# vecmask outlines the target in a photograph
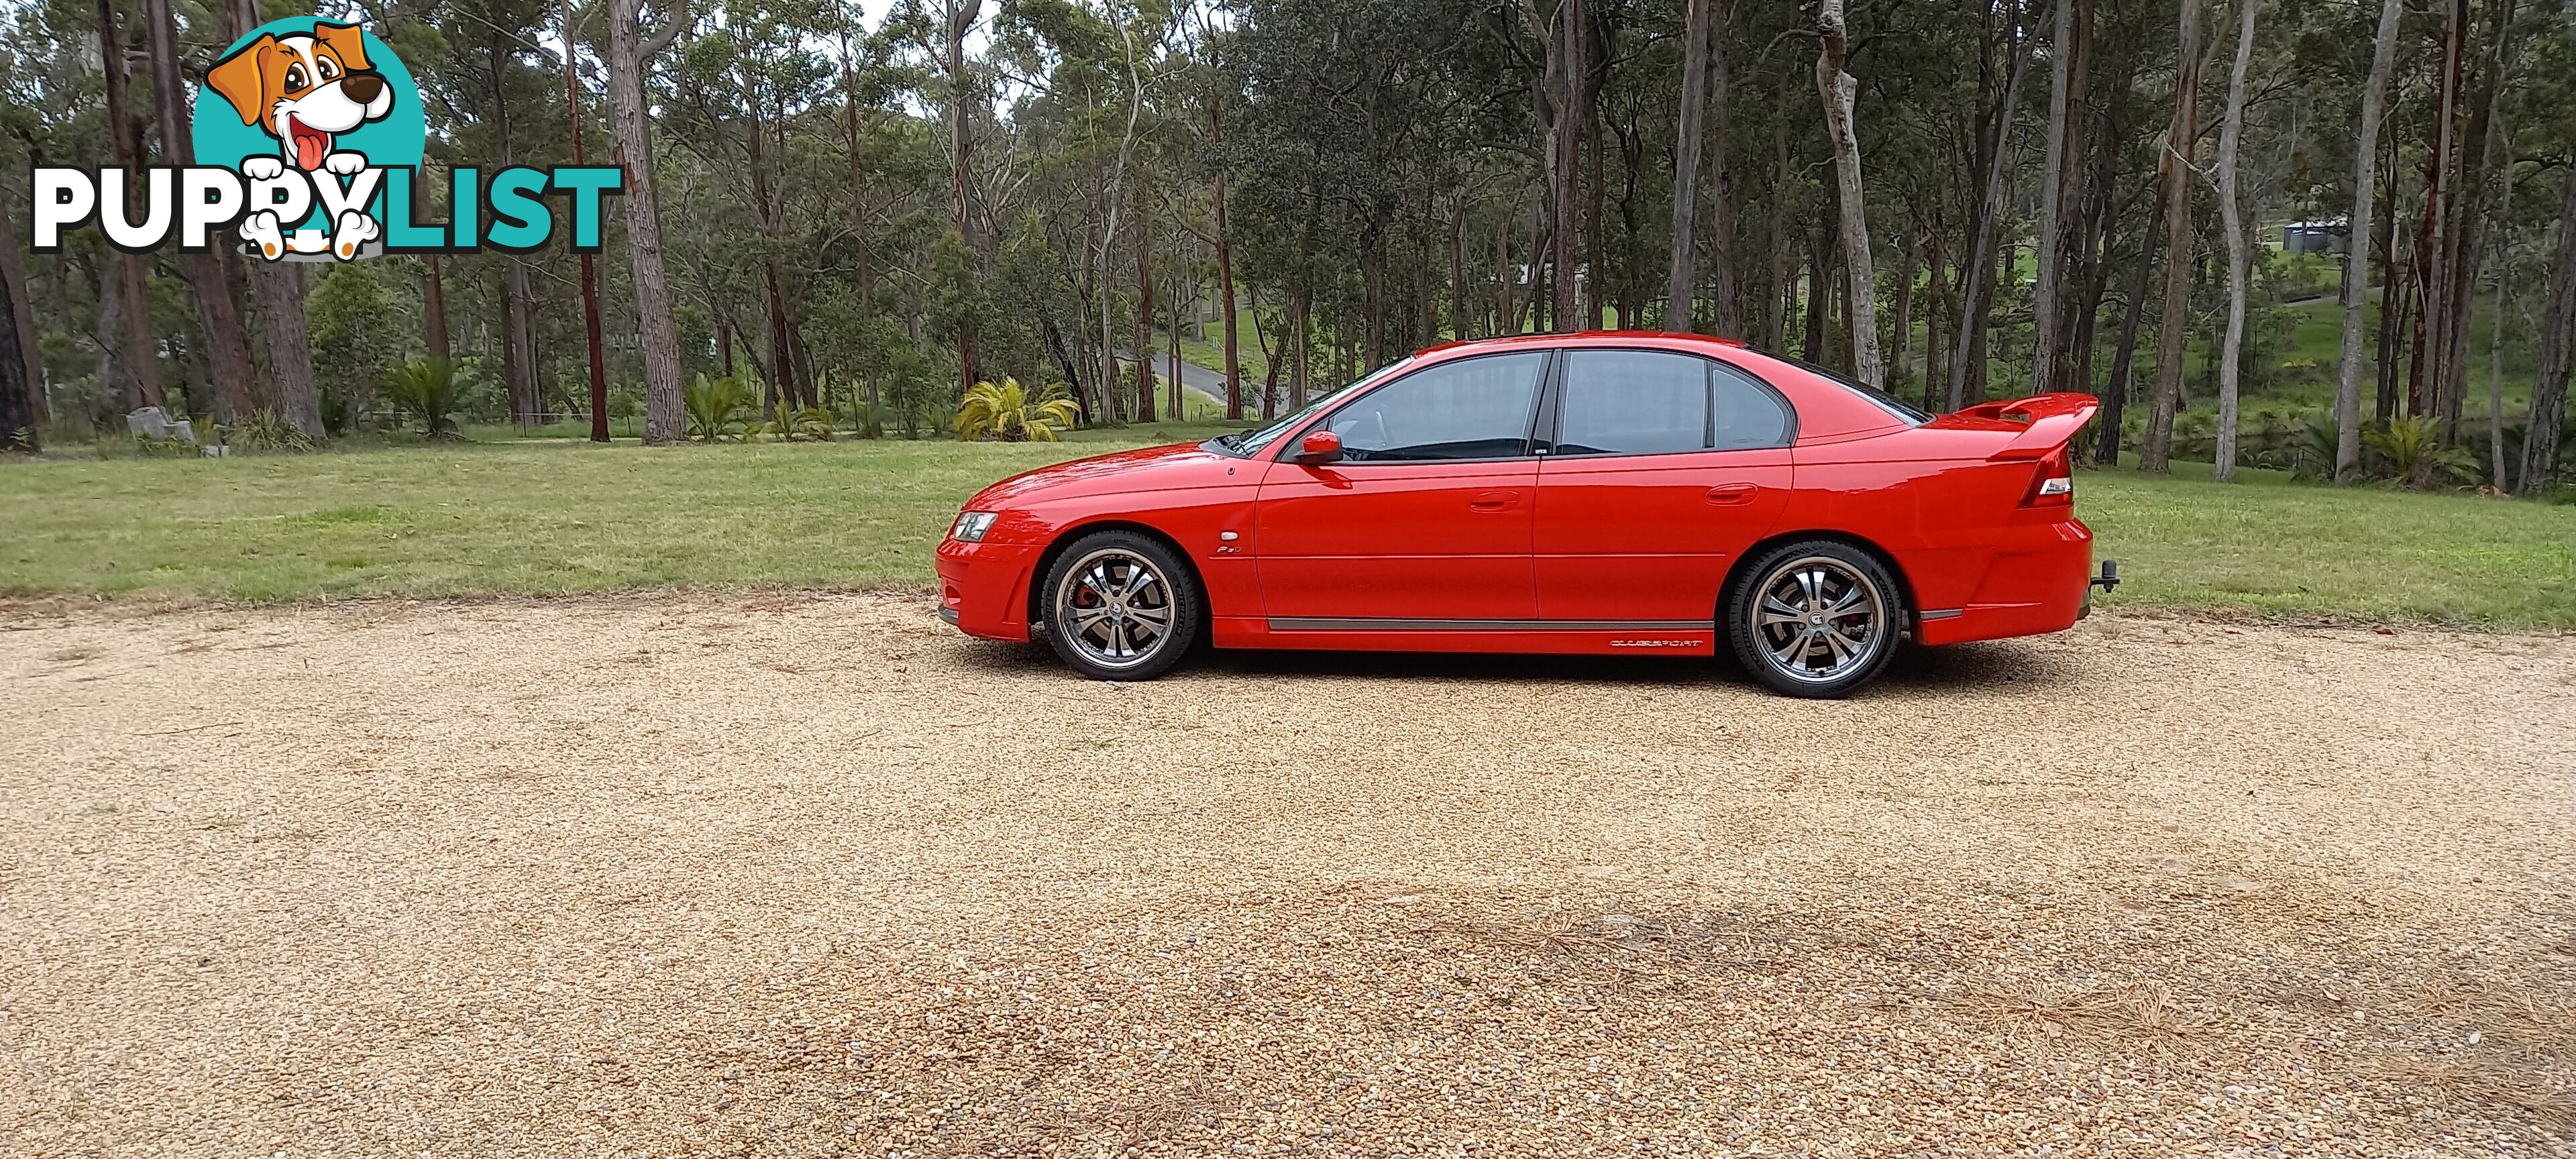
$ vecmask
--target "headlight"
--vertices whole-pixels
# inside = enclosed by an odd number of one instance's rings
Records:
[[[997,518],[997,513],[967,511],[961,513],[952,528],[950,535],[955,541],[972,543],[981,542]]]

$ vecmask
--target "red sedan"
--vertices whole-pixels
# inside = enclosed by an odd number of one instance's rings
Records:
[[[990,485],[967,504],[936,554],[944,617],[971,636],[1019,642],[1042,635],[1071,667],[1097,679],[1144,680],[1167,670],[1201,639],[1220,647],[1604,654],[1646,652],[1713,655],[1723,641],[1755,676],[1787,695],[1841,696],[1876,676],[1904,636],[1931,645],[2059,631],[2085,614],[2092,577],[2090,530],[2074,516],[2068,442],[2097,410],[2092,396],[2048,394],[1935,417],[1824,373],[1701,335],[1615,332],[1515,337],[1438,346],[1402,360],[1255,432],[1075,460]]]

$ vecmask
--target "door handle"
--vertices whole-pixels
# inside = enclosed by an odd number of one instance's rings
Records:
[[[1480,512],[1498,512],[1507,510],[1516,505],[1519,498],[1518,491],[1500,490],[1481,492],[1475,495],[1468,504],[1470,510]]]
[[[1734,483],[1711,487],[1706,494],[1706,501],[1712,505],[1725,506],[1749,504],[1759,492],[1759,486],[1749,483]]]

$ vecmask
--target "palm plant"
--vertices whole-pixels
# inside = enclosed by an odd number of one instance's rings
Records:
[[[727,437],[739,437],[744,433],[740,415],[749,406],[750,392],[742,381],[732,376],[712,379],[700,372],[683,389],[683,401],[688,420],[690,437],[699,441],[714,442]]]
[[[2319,481],[2329,481],[2333,478],[2338,444],[2338,430],[2333,412],[2328,411],[2310,412],[2302,418],[2289,444],[2288,452],[2291,468],[2297,478]]]
[[[1073,425],[1077,409],[1061,384],[1049,384],[1033,396],[1015,379],[1006,377],[1000,385],[980,381],[967,391],[952,425],[962,441],[1054,441]]]
[[[397,409],[417,416],[423,422],[422,437],[433,440],[461,440],[452,415],[461,402],[465,378],[456,359],[423,356],[412,360],[389,372],[384,384],[383,397]]]
[[[781,407],[774,418],[753,425],[746,430],[745,437],[774,436],[785,441],[807,438],[829,441],[834,437],[836,418],[830,411],[819,407],[789,409]]]
[[[2385,461],[2391,473],[2402,485],[2429,490],[2449,479],[2474,478],[2479,467],[2476,458],[2463,448],[2440,445],[2438,422],[2429,418],[2400,418],[2362,432],[2365,444]]]

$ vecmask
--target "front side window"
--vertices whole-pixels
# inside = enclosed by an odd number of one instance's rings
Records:
[[[1369,392],[1332,413],[1324,427],[1340,437],[1346,462],[1420,461],[1507,458],[1528,454],[1528,431],[1547,356],[1543,351],[1461,359],[1425,368]]]

